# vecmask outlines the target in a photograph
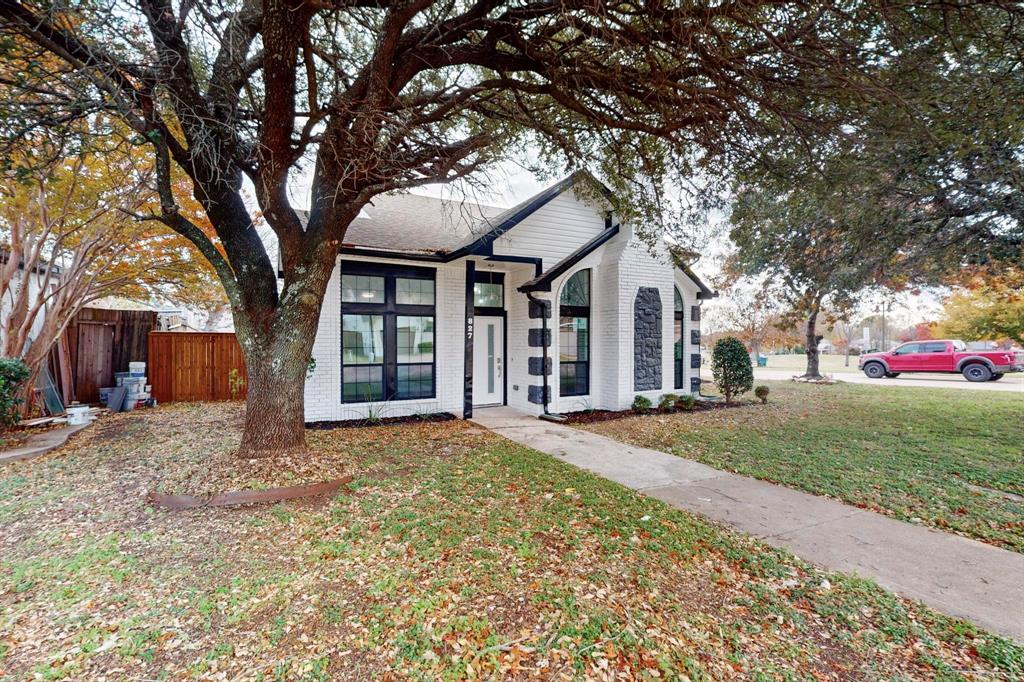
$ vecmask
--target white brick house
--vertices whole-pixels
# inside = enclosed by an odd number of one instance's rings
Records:
[[[639,393],[656,401],[662,394],[697,392],[699,384],[699,318],[701,301],[715,295],[687,268],[674,265],[664,248],[654,254],[626,225],[619,225],[602,200],[584,199],[573,188],[583,175],[575,175],[508,210],[409,195],[378,197],[349,228],[325,297],[313,353],[315,367],[305,386],[306,420],[312,422],[443,412],[468,417],[475,406],[506,405],[534,414],[571,412],[583,409],[626,409]]]

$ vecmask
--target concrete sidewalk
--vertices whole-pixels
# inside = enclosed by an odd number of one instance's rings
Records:
[[[0,452],[0,464],[35,458],[65,444],[70,437],[88,426],[90,424],[81,424],[79,425],[69,425],[41,432],[30,437],[25,445],[11,450]]]
[[[871,578],[888,590],[920,601],[945,614],[967,619],[989,630],[1024,642],[1024,555],[932,529],[906,523],[822,497],[719,470],[663,452],[630,446],[592,433],[536,419],[508,408],[476,409],[473,421],[511,440],[597,474],[677,507],[728,525],[789,551],[821,567]]]

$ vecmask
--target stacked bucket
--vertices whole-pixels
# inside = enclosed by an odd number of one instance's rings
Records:
[[[126,387],[127,393],[122,410],[131,410],[142,404],[148,404],[151,400],[151,386],[147,384],[146,367],[146,362],[129,362],[129,372],[114,372],[116,385]],[[100,389],[101,402],[106,404],[106,399],[112,389]]]

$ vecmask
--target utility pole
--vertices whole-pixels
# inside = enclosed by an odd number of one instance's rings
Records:
[[[887,325],[886,314],[891,308],[891,301],[883,300],[880,307],[882,326],[882,338],[880,351],[888,351],[887,342]]]

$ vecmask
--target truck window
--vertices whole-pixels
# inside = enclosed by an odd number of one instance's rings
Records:
[[[965,352],[967,349],[966,344],[961,341],[953,341],[954,350],[958,352]]]
[[[923,352],[930,353],[945,353],[947,349],[947,346],[945,342],[931,342],[929,343],[923,344],[925,348]]]
[[[899,347],[895,350],[895,354],[899,355],[917,353],[922,352],[920,347],[924,344],[913,343],[909,343]]]

